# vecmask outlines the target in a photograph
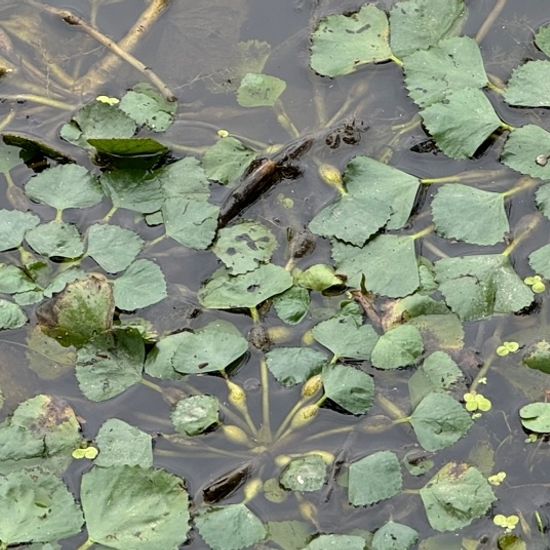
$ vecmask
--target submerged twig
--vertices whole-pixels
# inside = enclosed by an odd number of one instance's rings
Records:
[[[504,8],[508,0],[497,0],[492,10],[480,28],[475,38],[476,42],[480,43],[486,36],[490,30],[492,26]]]

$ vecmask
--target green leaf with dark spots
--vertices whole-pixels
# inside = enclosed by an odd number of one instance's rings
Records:
[[[25,325],[27,321],[27,317],[19,305],[0,298],[0,330],[11,329],[16,329]]]
[[[297,286],[293,286],[284,292],[273,298],[273,304],[278,317],[285,323],[289,325],[294,325],[298,324],[304,320],[308,313],[311,300],[309,292],[307,289]]]
[[[372,542],[372,550],[412,550],[417,544],[419,537],[418,532],[410,527],[390,520],[375,532]]]
[[[238,139],[231,137],[227,137],[221,139],[214,145],[207,150],[202,160],[202,164],[207,176],[210,180],[217,181],[224,185],[231,184],[241,177],[254,158],[256,157],[256,153],[242,143]]]
[[[265,74],[253,73],[247,73],[242,79],[237,94],[237,102],[244,107],[261,107],[263,106],[272,107],[286,88],[286,81],[273,76]]]
[[[38,253],[48,257],[77,258],[83,254],[84,250],[84,246],[79,232],[76,226],[71,224],[54,221],[45,224],[39,225],[28,231],[25,236],[26,242]]]
[[[285,469],[280,478],[280,482],[282,486],[291,491],[306,492],[318,491],[322,488],[326,481],[327,475],[327,466],[320,455],[312,454],[306,456],[293,459]]]

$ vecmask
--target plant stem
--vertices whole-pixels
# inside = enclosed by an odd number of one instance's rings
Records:
[[[404,64],[403,61],[394,55],[390,55],[389,59],[400,67],[403,67]]]
[[[149,380],[142,378],[140,381],[140,383],[149,388],[159,393],[163,394],[164,392],[163,388]]]
[[[470,386],[469,391],[472,392],[476,390],[479,385],[479,381],[484,378],[487,374],[491,366],[493,361],[497,356],[493,353],[483,364]]]
[[[394,420],[398,420],[402,419],[407,418],[407,415],[394,403],[383,395],[379,393],[377,397],[377,400],[379,404]]]
[[[145,248],[150,248],[161,242],[165,239],[166,239],[167,235],[164,233],[158,237],[148,242],[145,246]]]
[[[535,187],[539,183],[535,179],[527,177],[520,179],[518,184],[514,186],[514,187],[507,191],[502,193],[503,198],[508,198],[516,194]]]
[[[117,207],[113,206],[105,216],[100,221],[100,223],[108,223],[117,211],[118,209]]]
[[[516,128],[502,121],[501,122],[500,128],[507,131],[512,132],[516,129]]]
[[[0,97],[0,100],[20,102],[31,102],[67,111],[71,111],[75,109],[75,106],[70,105],[66,103],[52,99],[47,97],[34,94],[5,94]]]
[[[172,91],[160,78],[157,74],[114,41],[97,29],[78,16],[67,10],[57,8],[48,5],[38,4],[45,10],[60,18],[69,25],[76,26],[82,30],[121,59],[143,74],[152,84],[156,86],[167,101],[175,101],[176,97]],[[94,81],[97,77],[94,72],[90,77],[90,73],[84,77],[84,84],[98,85]],[[165,0],[160,3],[165,6],[167,5]],[[139,33],[143,33],[143,28]],[[87,91],[84,87],[82,91]]]
[[[260,365],[260,370],[262,393],[262,413],[263,423],[261,429],[261,431],[266,441],[270,441],[272,438],[270,419],[269,380],[269,375],[266,361],[262,358]]]
[[[15,110],[10,110],[10,111],[2,121],[0,121],[0,132],[4,130],[14,119],[16,115]]]
[[[540,217],[537,216],[532,219],[525,230],[518,235],[502,253],[502,255],[506,257],[510,256],[513,251],[524,241],[537,226],[540,222]]]
[[[417,240],[431,234],[434,230],[434,226],[430,225],[424,229],[410,236],[413,240]]]
[[[277,116],[277,120],[282,127],[288,132],[291,137],[296,138],[300,138],[300,133],[285,110],[283,103],[278,99],[273,108]]]
[[[329,429],[331,430],[326,430],[307,437],[304,441],[312,441],[326,437],[343,433],[348,433],[354,430],[357,426],[342,426],[344,427]]]
[[[80,546],[79,546],[77,550],[87,550],[91,548],[95,543],[95,542],[90,539],[88,539]]]
[[[475,37],[476,42],[478,43],[482,42],[488,33],[494,23],[504,8],[508,0],[497,0],[492,10],[480,28],[478,32]]]
[[[261,320],[260,317],[257,307],[256,307],[249,308],[249,309],[252,320],[255,325],[259,324]]]
[[[488,89],[500,95],[503,95],[506,91],[504,87],[497,86],[495,83],[490,80],[489,79],[487,86]]]
[[[55,222],[60,223],[64,222],[63,221],[63,210],[61,209],[57,209],[55,218]]]
[[[310,399],[309,397],[303,397],[296,402],[296,403],[284,419],[280,425],[274,437],[275,440],[278,440],[285,431],[295,415]]]

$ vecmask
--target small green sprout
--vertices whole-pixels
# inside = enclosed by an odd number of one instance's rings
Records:
[[[84,459],[94,460],[98,456],[99,452],[97,448],[92,446],[84,448],[78,448],[72,451],[72,457],[77,460]]]
[[[524,282],[525,284],[531,287],[532,291],[537,294],[545,292],[546,288],[541,276],[537,275],[525,277]]]
[[[496,350],[497,355],[501,357],[505,357],[511,353],[516,353],[520,347],[519,343],[515,342],[511,342],[505,341],[502,345],[498,346]]]
[[[475,392],[472,392],[464,394],[465,406],[466,410],[470,412],[488,412],[492,407],[491,401],[481,394]]]
[[[530,434],[529,435],[525,440],[525,443],[536,443],[538,440],[538,435],[534,433]]]
[[[112,106],[116,105],[120,103],[120,101],[118,98],[106,96],[105,95],[101,95],[96,97],[96,101],[107,104]]]
[[[227,130],[223,129],[219,129],[217,132],[218,137],[223,139],[229,137],[230,133]]]
[[[487,478],[489,483],[494,486],[500,486],[503,482],[507,476],[506,472],[502,471],[490,476]]]
[[[483,377],[478,380],[478,384],[482,384],[486,385],[487,383],[487,377]]]
[[[516,515],[505,516],[501,514],[497,514],[493,519],[494,524],[505,529],[507,533],[511,531],[516,527],[519,522],[519,517]]]

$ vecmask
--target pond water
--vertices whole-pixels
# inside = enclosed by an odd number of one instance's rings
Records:
[[[549,130],[550,61],[534,43],[534,34],[550,21],[547,0],[484,0],[440,2],[425,32],[416,20],[426,1],[220,0],[151,2],[122,0],[4,1],[0,7],[0,127],[6,144],[0,148],[0,208],[35,214],[9,222],[0,210],[0,257],[0,387],[3,397],[0,455],[1,548],[179,548],[330,548],[320,534],[353,535],[355,539],[333,539],[344,548],[372,547],[441,549],[549,548],[550,414],[546,407],[550,362],[548,293],[543,285],[550,276],[548,197],[550,134],[543,132],[515,146],[509,142],[527,124]],[[416,65],[397,48],[398,22],[391,27],[392,52],[360,61],[330,77],[316,74],[343,55],[332,37],[349,35],[349,49],[387,13],[410,7],[402,36],[418,25],[426,48],[451,35],[476,38],[488,78],[476,84],[475,50],[461,67],[464,43],[440,63],[457,62],[459,75],[429,77],[438,61],[430,57]],[[352,18],[369,6],[367,26],[326,32],[327,48],[319,41],[320,61],[310,58],[311,34],[323,25]],[[246,195],[225,227],[216,228],[219,208],[250,183],[266,188]],[[422,112],[408,95],[403,73],[419,95],[434,87],[448,87]],[[511,99],[513,70],[538,59],[540,72],[515,84],[520,101]],[[211,396],[220,416],[205,422],[204,402],[187,413],[183,408],[196,395]],[[157,140],[169,150],[155,150],[156,142],[142,143],[147,155],[128,155],[129,141],[140,125],[139,136]],[[121,42],[132,53],[124,61],[104,47],[102,36]],[[148,92],[109,106],[96,97],[120,98],[144,81]],[[44,478],[61,479],[77,504],[59,504],[69,493],[55,494]],[[445,259],[492,254],[482,265],[445,264]],[[271,75],[278,80],[245,86],[248,73]],[[27,401],[37,395],[52,396],[38,413]],[[106,226],[125,228],[110,240],[98,234]],[[190,530],[187,534],[183,487],[189,495]],[[382,31],[372,39],[382,51],[388,39]],[[395,531],[398,542],[382,537],[381,527]],[[20,515],[7,513],[8,502],[17,502]],[[66,172],[73,162],[89,171]],[[81,495],[86,523],[78,520]],[[163,116],[166,131],[153,131]],[[52,235],[41,224],[64,231]],[[315,490],[290,490],[311,483]],[[479,106],[479,93],[491,103]]]

